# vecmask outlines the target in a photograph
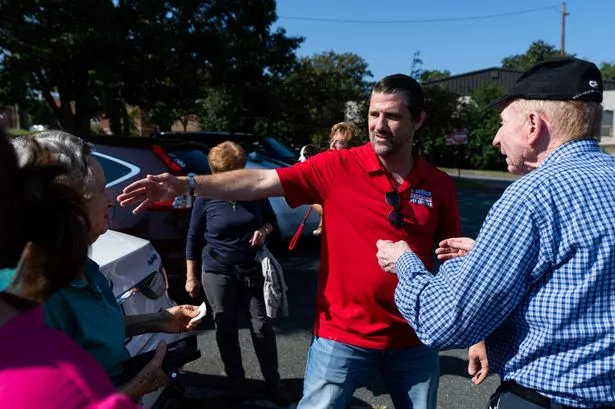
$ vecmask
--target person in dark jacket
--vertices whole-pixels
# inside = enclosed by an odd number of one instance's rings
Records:
[[[250,201],[230,201],[199,198],[194,202],[189,230],[187,235],[186,254],[187,273],[186,290],[192,297],[196,297],[200,291],[201,278],[205,294],[213,310],[218,348],[229,380],[230,397],[235,401],[241,401],[245,375],[238,336],[238,316],[240,311],[247,313],[251,337],[267,388],[267,396],[278,404],[286,407],[290,402],[280,380],[275,333],[266,314],[263,290],[264,280],[261,266],[255,259],[257,252],[277,225],[275,214],[268,200]],[[226,141],[212,148],[208,155],[209,165],[213,174],[244,168],[246,163],[246,152],[236,143]]]

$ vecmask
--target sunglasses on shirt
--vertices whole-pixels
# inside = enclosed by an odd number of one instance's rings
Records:
[[[385,200],[387,204],[394,208],[388,215],[389,222],[393,227],[398,228],[402,228],[404,225],[404,218],[401,212],[401,199],[398,190],[393,190],[385,193]]]

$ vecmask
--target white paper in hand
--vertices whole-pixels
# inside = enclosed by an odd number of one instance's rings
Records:
[[[199,306],[199,314],[195,317],[190,320],[190,323],[194,322],[203,318],[206,314],[206,306],[205,302],[201,302],[203,303]]]

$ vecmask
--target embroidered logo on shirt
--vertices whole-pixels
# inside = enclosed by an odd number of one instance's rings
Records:
[[[433,206],[432,196],[432,192],[420,189],[410,190],[410,202],[414,204],[428,206],[426,207],[432,208]]]

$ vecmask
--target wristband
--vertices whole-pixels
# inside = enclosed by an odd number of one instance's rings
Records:
[[[195,176],[191,174],[190,174],[186,177],[188,178],[189,188],[189,196],[192,197],[194,196],[195,192],[196,183]]]

